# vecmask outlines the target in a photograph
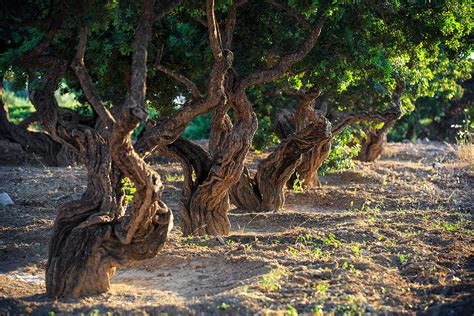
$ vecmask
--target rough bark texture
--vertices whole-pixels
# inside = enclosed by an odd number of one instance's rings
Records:
[[[295,172],[292,176],[288,182],[288,188],[292,188],[294,183],[297,178],[297,173],[302,186],[302,187],[306,189],[310,189],[315,188],[321,186],[321,184],[318,175],[318,171],[321,166],[324,162],[329,154],[331,149],[331,141],[329,140],[320,144],[307,153],[303,155],[301,162],[297,167]]]
[[[43,161],[50,166],[64,166],[73,164],[78,162],[78,157],[65,148],[60,144],[51,139],[46,133],[29,131],[28,127],[38,119],[37,115],[33,114],[17,125],[9,121],[8,116],[8,108],[2,97],[3,91],[3,77],[0,85],[0,133],[2,137],[12,142],[18,143],[27,152],[38,155],[43,158]]]
[[[58,212],[50,245],[46,276],[46,286],[48,295],[54,298],[70,297],[97,294],[108,290],[110,277],[117,266],[127,260],[141,260],[155,256],[164,244],[173,221],[172,213],[160,199],[163,187],[159,177],[143,160],[132,147],[131,134],[138,123],[146,118],[145,104],[147,50],[153,23],[156,18],[153,8],[153,1],[142,1],[143,15],[138,24],[133,45],[132,70],[130,94],[123,104],[112,107],[110,111],[103,107],[84,65],[86,30],[82,29],[77,53],[72,66],[89,101],[98,115],[99,121],[93,126],[82,124],[76,114],[63,111],[57,106],[54,94],[66,66],[66,62],[52,58],[48,61],[48,71],[42,78],[43,84],[41,89],[32,94],[31,99],[39,115],[41,122],[52,139],[69,148],[82,158],[88,171],[87,189],[80,199],[66,204]],[[132,202],[129,206],[124,197],[121,180],[126,176],[136,189]]]
[[[274,211],[280,209],[284,204],[284,188],[290,178],[294,173],[296,168],[301,161],[303,155],[314,148],[320,146],[331,138],[331,124],[322,114],[317,112],[313,109],[312,104],[314,97],[307,97],[299,100],[297,108],[297,116],[304,117],[304,126],[299,126],[296,133],[288,136],[284,139],[273,153],[259,164],[255,176],[251,179],[248,169],[244,172],[238,184],[233,187],[232,194],[232,201],[237,207],[248,210],[261,211]]]
[[[320,139],[324,139],[330,135],[329,123],[325,118],[315,112],[309,105],[314,98],[308,96],[302,102],[300,109],[308,115],[308,128],[303,128],[300,132],[290,136],[281,143],[272,155],[260,163],[256,175],[252,178],[247,170],[242,170],[240,180],[232,187],[231,194],[232,202],[239,208],[251,210],[278,210],[284,205],[284,186],[294,171],[297,164],[301,160],[301,155],[316,145]],[[278,62],[270,68],[254,72],[242,78],[237,79],[234,87],[235,95],[240,95],[241,99],[245,98],[245,102],[240,103],[250,105],[244,91],[251,86],[270,82],[280,77],[289,70],[296,63],[302,59],[312,50],[318,39],[325,21],[324,12],[318,12],[317,22],[313,26],[290,7],[276,1],[267,1],[284,10],[295,19],[297,23],[307,30],[307,36],[296,52],[291,53],[281,56]],[[237,101],[231,100],[236,120],[239,116],[235,106],[240,104],[237,97]],[[247,146],[245,152],[249,151]]]
[[[305,154],[296,170],[304,188],[314,188],[321,185],[317,174],[319,169],[329,154],[331,149],[331,142],[332,138],[339,134],[344,128],[353,123],[360,121],[380,121],[385,123],[384,126],[375,137],[370,139],[370,143],[364,144],[361,153],[361,160],[366,159],[375,159],[381,154],[386,138],[387,130],[394,124],[401,114],[401,99],[404,88],[404,84],[399,82],[394,92],[392,102],[390,109],[382,113],[372,112],[362,112],[364,111],[344,113],[342,116],[337,116],[331,121],[332,125],[332,136],[330,140],[322,143],[309,152]],[[298,130],[298,126],[304,126],[303,117],[296,114],[292,115],[288,113],[280,117],[281,121],[277,126],[281,134],[286,133],[294,124]],[[294,174],[288,183],[288,187],[291,188],[296,178],[296,174]],[[286,130],[281,126],[287,126]]]
[[[212,164],[203,169],[209,168],[205,177],[197,178],[194,185],[194,189],[190,199],[188,200],[189,208],[183,207],[183,217],[182,228],[184,234],[202,235],[206,234],[213,235],[228,235],[230,232],[230,223],[227,217],[227,213],[230,207],[229,194],[230,190],[239,179],[244,167],[244,161],[247,153],[250,147],[253,136],[257,127],[257,121],[247,97],[243,91],[235,97],[233,105],[235,120],[234,124],[228,133],[224,134],[219,146],[215,148],[212,158]]]
[[[391,120],[393,121],[386,122],[382,128],[378,130],[370,129],[366,132],[367,139],[362,139],[361,150],[356,158],[356,159],[367,162],[373,162],[379,158],[382,153],[385,146],[387,142],[387,135],[390,128],[395,124],[396,120]]]
[[[233,56],[230,50],[231,39],[235,25],[236,11],[239,6],[243,5],[246,1],[236,1],[229,9],[223,38],[219,35],[219,31],[214,14],[214,1],[208,0],[206,4],[207,22],[211,47],[214,58],[214,64],[211,72],[206,96],[197,98],[201,93],[195,91],[196,86],[182,75],[173,74],[161,66],[160,69],[186,85],[196,99],[192,104],[184,108],[173,118],[166,122],[158,128],[152,128],[144,133],[143,138],[138,142],[142,152],[168,152],[181,162],[185,171],[185,189],[184,189],[181,226],[184,234],[189,235],[228,235],[230,231],[230,223],[227,217],[227,213],[230,207],[229,196],[229,190],[238,180],[243,169],[244,161],[257,126],[257,120],[245,93],[247,86],[242,86],[235,90],[235,81],[228,73],[233,60]],[[177,139],[189,122],[196,116],[213,110],[213,126],[218,126],[211,143],[211,153],[206,152],[192,143]],[[227,118],[227,110],[232,107],[234,115],[234,124]]]

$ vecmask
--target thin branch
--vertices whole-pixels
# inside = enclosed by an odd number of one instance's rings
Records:
[[[285,11],[296,19],[298,23],[308,30],[311,30],[312,28],[311,24],[302,16],[297,12],[293,9],[287,5],[283,4],[276,0],[267,0],[265,1]]]
[[[207,28],[208,26],[207,19],[204,17],[193,17],[194,20],[203,26]]]
[[[205,98],[200,98],[192,103],[182,108],[170,118],[164,117],[153,127],[145,131],[139,140],[136,145],[137,151],[145,155],[151,153],[158,147],[173,143],[181,134],[189,123],[198,115],[206,113],[213,109],[221,103],[224,97],[224,79],[227,72],[230,68],[233,60],[233,56],[231,51],[225,49],[225,57],[220,46],[218,38],[217,26],[213,12],[214,4],[214,0],[207,0],[206,7],[207,19],[209,23],[208,28],[209,38],[214,57],[213,66],[209,78],[207,92]],[[187,83],[191,91],[196,90],[193,94],[197,94],[197,89],[192,88],[191,81]],[[170,76],[173,71],[169,70]],[[179,78],[183,80],[184,76]],[[177,73],[173,74],[178,77]]]
[[[224,33],[225,34],[223,46],[224,49],[230,49],[232,44],[233,36],[236,24],[237,8],[247,3],[249,1],[247,0],[235,0],[231,7],[229,9],[228,15],[227,15],[225,28]]]
[[[147,51],[152,31],[152,27],[156,17],[154,10],[154,1],[150,0],[142,0],[142,15],[137,26],[133,43],[133,48],[131,74],[130,98],[125,103],[130,107],[137,108],[133,112],[134,116],[142,120],[146,118],[147,114],[144,106],[146,93],[147,58]]]
[[[182,1],[183,0],[171,0],[162,8],[160,10],[156,15],[155,19],[158,20],[162,19],[163,17],[167,15],[175,9]]]
[[[221,46],[219,39],[219,34],[216,20],[214,10],[214,0],[206,0],[206,12],[207,16],[208,28],[209,40],[212,52],[215,59],[222,59],[223,57]]]
[[[401,97],[405,87],[401,84],[399,84],[394,92],[395,96],[390,109],[384,112],[380,113],[376,113],[363,111],[359,112],[351,112],[345,115],[337,122],[333,126],[332,131],[333,135],[336,135],[342,131],[348,125],[358,121],[378,121],[383,122],[386,124],[390,122],[394,121],[400,118],[401,114]]]
[[[78,48],[74,59],[71,65],[75,72],[80,82],[82,88],[88,101],[90,102],[94,110],[107,126],[112,127],[115,121],[110,112],[104,107],[102,102],[95,89],[91,78],[85,66],[84,59],[87,41],[87,27],[82,27],[80,31],[80,38]]]
[[[318,39],[325,21],[324,13],[319,13],[315,26],[310,29],[308,36],[296,52],[283,56],[273,68],[252,73],[240,80],[239,85],[239,89],[245,89],[251,86],[269,82],[279,77],[289,70],[295,64],[300,61],[312,50]]]
[[[200,98],[201,94],[199,90],[195,84],[191,80],[180,74],[160,64],[155,64],[155,68],[171,77],[185,85],[191,93],[194,98]]]

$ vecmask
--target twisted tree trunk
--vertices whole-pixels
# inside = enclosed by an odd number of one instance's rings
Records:
[[[110,111],[104,107],[93,87],[92,81],[84,65],[84,55],[88,33],[85,28],[81,29],[79,45],[75,58],[72,64],[86,96],[98,115],[100,121],[93,127],[81,124],[77,118],[60,110],[54,97],[54,92],[65,69],[65,62],[53,58],[50,62],[43,87],[32,95],[32,100],[43,125],[54,140],[68,147],[79,155],[84,160],[88,173],[88,186],[80,200],[68,203],[60,209],[56,219],[50,246],[46,277],[46,286],[48,295],[54,298],[63,297],[77,297],[105,292],[109,289],[111,276],[118,265],[128,260],[141,260],[155,256],[162,247],[173,224],[172,213],[161,200],[163,187],[159,175],[154,172],[135,151],[131,142],[131,133],[147,115],[145,104],[147,60],[147,50],[153,24],[156,18],[153,1],[142,1],[143,15],[136,30],[133,46],[131,86],[130,95],[121,105],[112,107]],[[126,176],[136,190],[131,205],[127,205],[122,186],[122,180]]]
[[[331,138],[317,146],[305,155],[296,169],[303,187],[308,188],[314,188],[321,185],[318,178],[318,170],[324,162],[329,154],[331,149],[331,142],[332,138],[339,134],[343,129],[353,123],[360,121],[375,121],[384,122],[384,127],[374,137],[369,140],[371,141],[363,146],[361,153],[365,159],[376,159],[382,152],[383,146],[386,142],[386,135],[388,130],[399,118],[401,114],[401,98],[405,87],[403,82],[398,82],[392,98],[390,109],[382,113],[372,112],[349,112],[332,121],[333,125]],[[291,122],[294,121],[297,128],[304,125],[303,117],[299,116],[295,113],[294,117],[288,114],[282,117],[283,121],[277,126],[291,126]],[[287,184],[291,188],[297,175],[295,173]],[[286,124],[284,120],[290,120]]]
[[[291,189],[298,178],[304,188],[309,189],[315,188],[321,186],[318,175],[318,171],[326,159],[330,152],[331,148],[331,140],[323,142],[308,152],[304,154],[294,173],[291,177],[287,185]]]
[[[60,144],[52,140],[50,136],[43,132],[37,132],[29,131],[27,127],[39,119],[34,114],[19,124],[15,124],[9,121],[8,116],[8,108],[2,97],[3,91],[3,77],[0,83],[0,132],[3,137],[11,142],[18,143],[26,152],[36,154],[43,158],[44,162],[50,166],[64,166],[76,163],[80,160],[78,157],[65,148]]]
[[[361,150],[356,158],[358,160],[366,162],[373,162],[379,158],[382,153],[387,142],[387,135],[390,128],[396,123],[396,119],[385,123],[383,127],[378,130],[370,128],[366,133],[367,138],[363,138],[361,141]]]
[[[284,192],[284,188],[290,178],[294,173],[304,154],[328,141],[331,136],[331,125],[327,119],[321,114],[316,112],[312,107],[313,96],[307,98],[302,98],[298,103],[297,111],[298,115],[305,118],[305,122],[304,126],[299,126],[297,132],[284,139],[273,153],[259,164],[255,175],[252,179],[247,169],[243,174],[240,180],[232,189],[232,201],[237,207],[248,210],[261,211],[274,211],[280,209],[284,204],[285,199]]]
[[[189,195],[185,199],[182,215],[182,229],[184,234],[203,235],[228,235],[230,231],[230,223],[226,214],[230,208],[229,191],[239,179],[244,167],[244,160],[250,148],[251,142],[257,126],[257,121],[250,104],[244,91],[233,96],[233,103],[235,123],[228,131],[221,134],[222,138],[218,146],[213,147],[213,155],[201,153],[198,149],[195,153],[200,153],[202,163],[201,171],[187,163],[185,170],[193,168],[196,177]],[[229,125],[222,125],[228,127]]]

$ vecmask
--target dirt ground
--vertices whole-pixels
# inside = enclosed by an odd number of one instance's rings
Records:
[[[79,197],[85,186],[85,170],[81,167],[53,168],[44,166],[39,160],[26,156],[19,147],[0,141],[0,192],[7,192],[15,202],[14,206],[0,207],[0,315],[27,313],[42,315],[79,314],[97,315],[132,314],[136,315],[191,314],[253,314],[292,315],[296,313],[315,314],[393,314],[473,315],[474,311],[474,237],[472,225],[474,176],[472,165],[459,160],[452,146],[438,143],[406,144],[390,144],[381,160],[375,163],[357,163],[354,169],[334,173],[321,177],[323,187],[302,193],[288,191],[285,209],[275,213],[251,213],[234,210],[230,212],[232,234],[220,241],[214,238],[184,238],[176,227],[163,251],[154,259],[131,263],[119,269],[113,278],[111,292],[100,296],[66,301],[52,301],[45,295],[44,272],[48,250],[48,242],[57,208],[64,202]],[[181,182],[179,165],[173,163],[155,164],[166,184],[164,199],[178,214]]]

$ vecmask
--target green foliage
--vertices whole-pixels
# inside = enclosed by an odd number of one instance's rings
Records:
[[[427,137],[432,140],[445,141],[454,141],[459,138],[464,139],[474,130],[474,78],[465,81],[458,86],[460,90],[451,98],[450,91],[441,92],[432,97],[428,96],[419,98],[415,103],[415,109],[413,112],[399,120],[390,132],[388,136],[390,141],[400,141],[406,139],[413,140]]]
[[[350,127],[347,127],[337,136],[333,140],[331,146],[331,150],[327,158],[322,165],[318,171],[319,174],[322,175],[338,170],[344,169],[353,168],[354,164],[352,160],[359,152],[361,147],[354,133],[354,129]]]
[[[406,255],[400,254],[398,257],[399,260],[401,264],[403,264],[407,262],[407,258]]]
[[[288,272],[285,268],[281,266],[277,266],[277,267],[273,269],[269,272],[266,274],[262,276],[260,283],[260,287],[265,290],[270,291],[277,291],[281,289],[281,279],[285,276],[286,276]]]
[[[136,191],[136,189],[133,182],[127,177],[126,177],[121,180],[122,188],[123,191],[126,198],[126,199],[129,203],[133,201],[133,198]]]
[[[258,127],[259,127],[254,136],[252,145],[255,150],[263,150],[268,148],[272,146],[279,145],[280,141],[273,131],[273,124],[269,116],[259,117],[258,123]]]
[[[224,302],[223,302],[217,306],[218,308],[219,309],[225,311],[229,309],[230,307],[230,305]]]
[[[180,174],[182,175],[174,174],[169,174],[169,173],[165,175],[165,181],[172,182],[183,182],[184,180],[184,175]]]
[[[293,183],[293,191],[298,194],[299,193],[304,193],[304,191],[303,184],[305,180],[304,179],[300,179],[300,175],[297,173],[296,172],[296,177]]]
[[[211,117],[209,113],[205,115],[201,115],[196,117],[187,127],[181,136],[194,140],[208,139],[209,137],[211,125]]]
[[[298,314],[297,309],[293,306],[289,304],[287,305],[287,309],[284,314],[286,316],[297,316]]]

